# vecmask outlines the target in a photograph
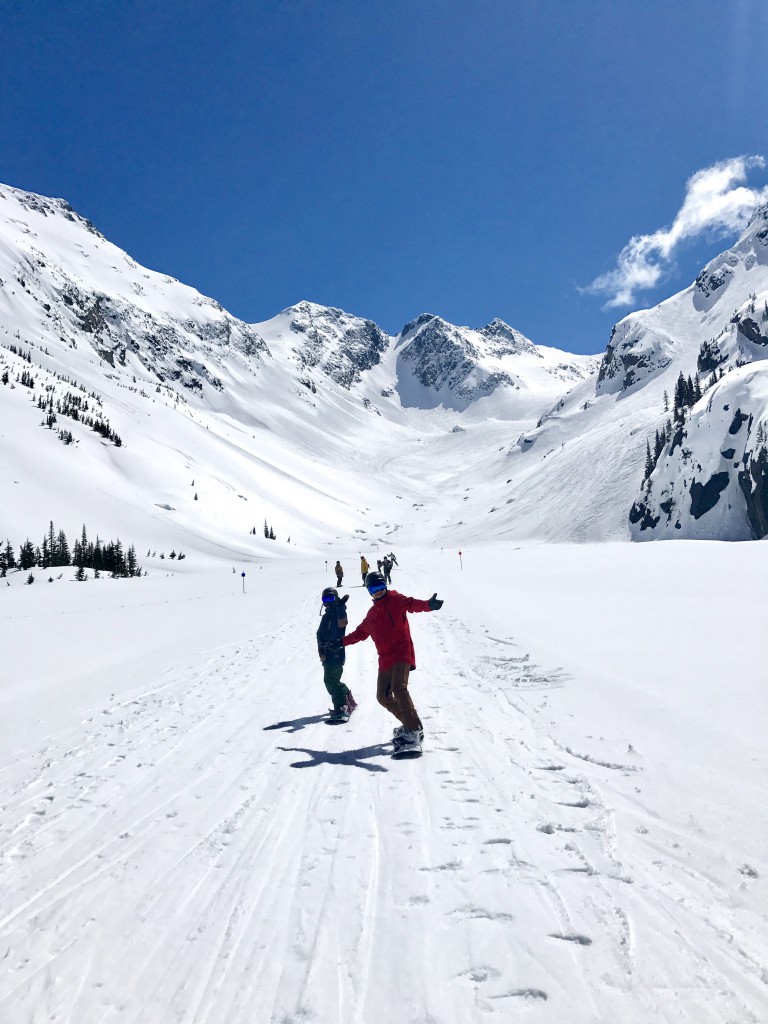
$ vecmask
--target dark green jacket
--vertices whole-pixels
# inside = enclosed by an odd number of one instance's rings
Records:
[[[324,654],[327,662],[344,663],[345,659],[345,652],[342,643],[347,624],[346,602],[349,597],[345,596],[332,604],[326,606],[317,631],[318,653]]]

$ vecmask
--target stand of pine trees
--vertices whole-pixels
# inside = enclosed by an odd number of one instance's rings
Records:
[[[52,395],[38,397],[38,406],[46,415],[43,423],[51,429],[56,422],[57,416],[64,416],[83,424],[113,443],[118,447],[122,446],[122,441],[118,434],[112,429],[107,419],[99,411],[90,415],[87,396],[77,395],[69,391],[62,397],[56,400],[55,407]]]
[[[73,543],[71,550],[63,530],[56,531],[51,520],[49,528],[40,545],[35,545],[28,539],[20,546],[17,557],[9,540],[0,549],[0,576],[5,576],[9,569],[27,570],[37,567],[43,569],[56,566],[77,565],[80,579],[84,578],[84,569],[108,573],[115,577],[132,577],[142,575],[142,569],[138,563],[134,545],[125,550],[120,540],[104,542],[97,537],[96,542],[88,541],[86,525],[83,525],[80,538]]]

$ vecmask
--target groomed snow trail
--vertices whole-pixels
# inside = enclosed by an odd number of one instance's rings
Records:
[[[473,1021],[721,1023],[759,1024],[768,989],[755,929],[760,918],[743,907],[739,935],[717,880],[697,870],[690,856],[642,802],[638,758],[604,763],[558,743],[549,701],[573,680],[561,666],[535,663],[523,639],[458,615],[449,600],[440,613],[412,616],[419,668],[412,676],[412,693],[426,725],[425,754],[420,760],[395,762],[389,756],[392,721],[373,699],[376,658],[371,643],[351,648],[345,676],[360,704],[349,725],[330,727],[312,636],[318,602],[302,599],[279,626],[213,647],[147,682],[144,691],[98,701],[79,722],[3,763],[0,880],[0,1018],[18,1024],[111,1022],[207,1024],[465,1024]],[[368,598],[355,589],[349,606],[353,625],[367,609]],[[430,594],[426,577],[411,572],[403,591]],[[627,842],[617,839],[617,813],[636,826]]]

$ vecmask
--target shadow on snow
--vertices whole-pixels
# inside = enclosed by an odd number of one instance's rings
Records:
[[[309,759],[305,761],[292,762],[290,766],[296,768],[316,767],[322,764],[337,764],[363,768],[368,771],[385,772],[389,769],[379,765],[365,763],[367,759],[383,756],[389,757],[392,749],[386,744],[376,744],[368,747],[338,752],[320,751],[307,748],[279,747],[277,749],[289,752],[300,752],[308,755]]]
[[[299,718],[294,720],[281,721],[265,727],[263,731],[267,731],[281,729],[285,729],[291,732],[295,732],[311,724],[315,724],[327,719],[327,714]]]

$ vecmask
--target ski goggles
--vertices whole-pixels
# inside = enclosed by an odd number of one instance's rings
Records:
[[[326,595],[322,597],[322,604],[327,605],[333,604],[337,600],[336,596],[332,595]]]
[[[372,595],[380,592],[387,589],[387,588],[385,583],[374,583],[367,587],[368,592]]]

